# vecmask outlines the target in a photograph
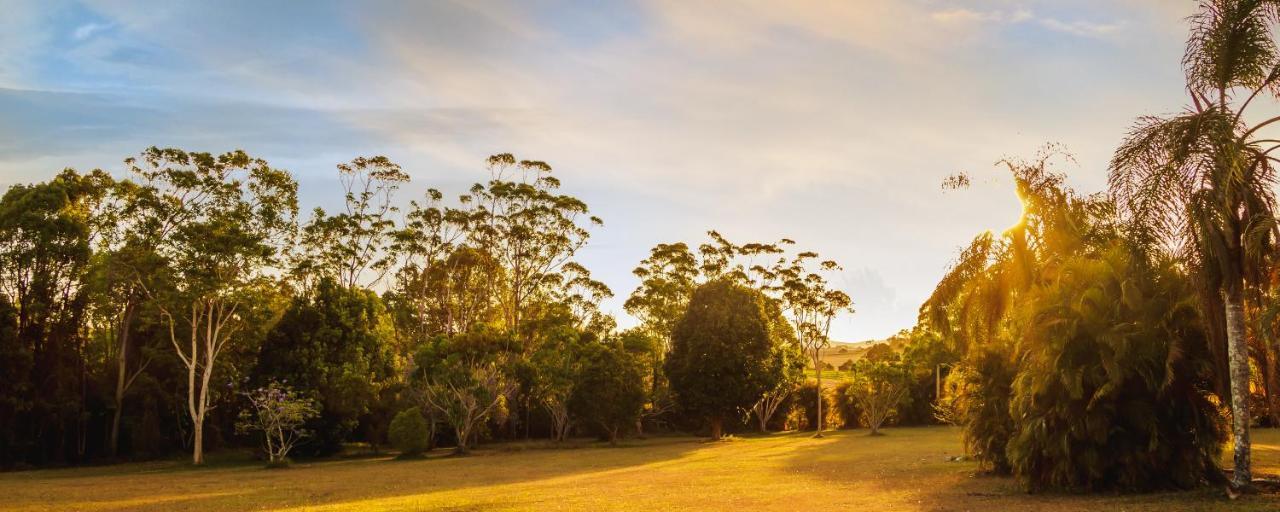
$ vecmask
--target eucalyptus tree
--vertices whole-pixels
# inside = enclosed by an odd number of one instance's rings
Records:
[[[115,180],[100,172],[102,177],[99,182],[99,199],[90,213],[93,238],[93,255],[85,276],[92,297],[86,305],[89,332],[101,343],[104,360],[113,376],[110,410],[112,415],[107,442],[108,455],[115,457],[118,451],[125,396],[150,365],[154,355],[134,336],[141,316],[145,316],[146,295],[140,279],[157,271],[158,259],[155,253],[155,237],[139,231],[142,211],[137,200],[138,185],[128,180]]]
[[[661,340],[662,346],[660,352],[664,354],[669,350],[672,334],[692,295],[699,282],[699,259],[684,242],[658,244],[652,248],[649,256],[632,271],[641,282],[624,303],[625,310],[635,317]]]
[[[1243,303],[1249,285],[1261,281],[1268,254],[1273,250],[1276,232],[1273,153],[1280,141],[1263,134],[1266,128],[1280,121],[1278,116],[1255,122],[1248,120],[1257,99],[1280,94],[1280,55],[1274,40],[1274,24],[1280,15],[1280,4],[1267,0],[1204,0],[1191,20],[1192,28],[1183,60],[1191,106],[1178,115],[1141,117],[1112,160],[1109,184],[1130,218],[1151,230],[1196,271],[1202,291],[1202,304],[1212,323],[1224,326],[1225,338],[1234,439],[1235,486],[1248,486],[1251,480],[1248,397],[1250,375]]]
[[[819,397],[817,407],[816,437],[822,437],[824,422],[822,411],[822,374],[823,370],[822,351],[830,346],[830,328],[835,317],[845,311],[853,312],[852,301],[848,294],[831,286],[825,275],[842,269],[834,260],[819,260],[817,253],[806,251],[797,254],[789,260],[776,265],[770,275],[776,276],[777,284],[773,287],[782,305],[782,309],[791,321],[797,345],[813,364]]]
[[[399,211],[392,203],[392,198],[399,185],[409,181],[409,177],[400,166],[384,156],[357,157],[350,162],[337,166],[340,183],[344,191],[344,211],[330,216],[322,208],[316,208],[309,223],[301,229],[301,245],[304,250],[295,263],[295,274],[312,284],[324,277],[332,278],[345,287],[373,287],[380,283],[393,266],[394,258],[390,251],[395,224],[390,215]]]
[[[500,271],[496,261],[489,253],[461,245],[466,239],[469,218],[464,211],[444,205],[442,192],[430,188],[422,201],[411,201],[402,228],[394,233],[392,250],[401,263],[391,297],[400,303],[402,312],[410,316],[410,321],[400,323],[409,330],[411,339],[420,342],[440,333],[448,335],[469,330],[472,324],[490,310],[496,294],[490,287],[496,280],[491,274]]]
[[[530,305],[548,293],[558,280],[557,276],[587,242],[590,234],[588,227],[602,225],[600,218],[590,215],[586,203],[572,196],[558,193],[561,182],[552,175],[552,166],[540,161],[516,160],[512,154],[501,154],[488,157],[489,182],[483,184],[476,183],[462,199],[468,225],[468,244],[493,256],[504,272],[493,275],[492,289],[501,291],[499,303],[508,332],[517,333]],[[526,339],[522,351],[526,352],[532,349]]]
[[[247,326],[248,309],[256,306],[251,296],[266,284],[269,269],[279,263],[279,244],[293,232],[297,212],[296,183],[289,174],[239,150],[218,155],[170,149],[151,148],[126,163],[143,180],[140,198],[149,212],[144,223],[163,229],[164,236],[158,241],[157,252],[165,261],[173,286],[170,296],[156,297],[156,303],[167,322],[170,341],[187,374],[187,411],[193,424],[193,464],[204,463],[203,425],[210,409],[214,373],[218,365],[218,357],[236,341],[238,333]],[[151,287],[153,296],[164,291]]]

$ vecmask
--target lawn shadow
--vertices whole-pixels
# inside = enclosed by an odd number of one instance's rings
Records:
[[[657,438],[628,442],[616,449],[600,443],[574,443],[573,448],[557,449],[550,447],[507,449],[501,444],[483,446],[464,457],[444,457],[445,450],[417,460],[394,460],[393,453],[376,458],[298,461],[289,469],[268,472],[259,463],[227,458],[203,468],[171,461],[52,471],[38,471],[0,476],[0,494],[10,495],[0,505],[17,509],[180,510],[302,509],[359,504],[374,508],[396,508],[397,501],[441,492],[465,496],[471,489],[577,479],[677,460],[701,446],[696,438]],[[494,496],[483,499],[494,506],[539,506],[530,496]]]

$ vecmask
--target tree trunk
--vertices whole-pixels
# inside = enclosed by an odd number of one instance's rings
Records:
[[[722,437],[723,429],[723,419],[718,416],[710,418],[711,434],[712,440],[720,440]]]
[[[109,440],[109,444],[108,448],[110,456],[114,458],[118,456],[118,447],[119,435],[122,413],[122,408],[119,399],[117,399],[113,414]]]
[[[118,443],[122,416],[123,398],[132,379],[127,377],[129,338],[129,328],[133,315],[133,305],[126,305],[116,329],[116,341],[118,345],[117,364],[117,375],[114,396],[114,408],[109,440],[108,451],[113,458],[118,456]]]
[[[467,455],[469,452],[469,448],[468,444],[470,441],[470,433],[468,429],[464,427],[460,427],[455,429],[457,440],[457,444],[454,453],[457,455]]]
[[[617,446],[618,436],[618,427],[613,426],[608,428],[609,436],[609,441],[611,446]]]
[[[194,465],[202,465],[204,462],[203,439],[203,417],[194,422],[193,455],[192,461]]]
[[[817,413],[816,422],[816,432],[814,437],[820,438],[823,437],[824,424],[823,409],[822,407],[824,399],[822,385],[822,362],[819,357],[815,357],[815,365],[816,385],[815,396],[817,404],[816,409]]]
[[[1233,484],[1239,488],[1249,487],[1251,481],[1249,425],[1250,421],[1248,408],[1250,371],[1241,296],[1239,292],[1224,291],[1225,310],[1227,333],[1227,348],[1229,360],[1232,420],[1234,444],[1234,467]]]

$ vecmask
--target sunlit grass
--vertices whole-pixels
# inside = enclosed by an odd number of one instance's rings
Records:
[[[958,430],[941,427],[890,429],[886,437],[867,437],[864,431],[836,431],[819,440],[802,433],[740,438],[709,444],[692,438],[662,438],[629,442],[617,449],[590,443],[577,448],[509,450],[500,445],[480,450],[474,457],[456,458],[437,456],[425,460],[397,461],[387,457],[299,464],[289,470],[265,470],[249,462],[194,469],[177,462],[0,474],[0,510],[388,510],[768,510],[835,509],[848,510],[1148,510],[1170,511],[1215,509],[1226,504],[1219,490],[1132,496],[1025,495],[1010,479],[975,476],[972,462],[949,462],[947,458],[961,453]],[[1280,473],[1280,432],[1257,431],[1255,449],[1259,473]],[[1236,503],[1240,510],[1275,510],[1280,504],[1276,497],[1253,496]]]

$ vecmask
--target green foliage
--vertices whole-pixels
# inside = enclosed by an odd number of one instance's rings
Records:
[[[511,378],[513,354],[518,352],[519,345],[508,333],[484,328],[471,332],[448,337],[439,336],[420,346],[414,358],[416,368],[414,374],[423,401],[453,428],[459,454],[467,453],[477,428],[494,414],[506,412],[507,398],[516,388],[516,382]]]
[[[911,400],[906,393],[909,389],[912,376],[910,371],[895,355],[876,360],[862,358],[853,368],[853,377],[845,391],[845,395],[857,403],[864,423],[871,431],[872,436],[878,434],[880,428],[901,403]]]
[[[581,364],[569,403],[569,409],[584,420],[597,424],[607,433],[611,443],[616,444],[621,432],[635,423],[640,416],[646,401],[645,377],[644,368],[636,355],[617,343],[587,345],[581,356]]]
[[[1006,454],[1006,448],[1017,426],[1009,412],[1009,405],[1016,368],[1009,349],[993,344],[975,347],[969,351],[962,363],[950,377],[955,385],[951,399],[955,416],[964,427],[963,436],[968,453],[979,461],[980,466],[997,474],[1009,474],[1013,468]]]
[[[775,386],[780,373],[770,329],[778,320],[769,316],[765,297],[758,292],[725,280],[717,280],[701,286],[695,291],[686,313],[676,327],[671,352],[666,360],[665,370],[679,405],[690,413],[707,418],[712,426],[713,437],[718,437],[724,419],[734,417],[742,410],[750,408],[764,392]]]
[[[405,456],[412,456],[419,455],[429,449],[432,430],[418,407],[413,407],[397,413],[389,425],[388,434],[391,444]]]
[[[389,386],[397,376],[396,358],[393,350],[395,334],[391,319],[377,295],[365,290],[344,287],[331,279],[323,279],[310,296],[295,298],[280,320],[268,334],[258,353],[257,364],[251,375],[253,382],[262,383],[272,380],[284,382],[310,393],[320,404],[321,413],[306,426],[315,433],[312,440],[299,448],[314,456],[336,453],[356,428],[360,419],[378,404],[382,390]]]
[[[1071,258],[1060,271],[1062,278],[1030,295],[1027,310],[1026,353],[1014,384],[1010,414],[1021,422],[1007,450],[1014,473],[1031,489],[1110,490],[1136,491],[1195,487],[1218,475],[1218,461],[1226,434],[1211,392],[1212,365],[1190,284],[1170,262],[1151,266],[1126,246],[1114,245],[1099,256]]]

